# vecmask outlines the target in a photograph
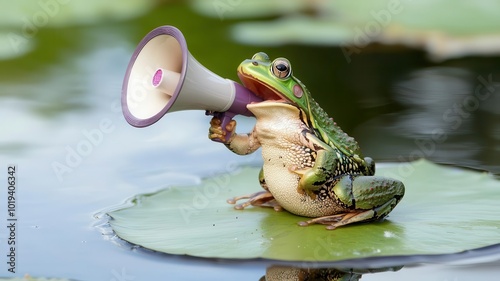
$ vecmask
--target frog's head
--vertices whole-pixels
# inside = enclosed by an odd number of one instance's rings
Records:
[[[244,60],[238,67],[238,75],[244,86],[265,101],[289,102],[297,105],[304,110],[308,107],[309,93],[303,84],[292,75],[292,68],[290,62],[285,58],[278,58],[272,61],[266,53],[260,52],[254,55],[251,59]]]

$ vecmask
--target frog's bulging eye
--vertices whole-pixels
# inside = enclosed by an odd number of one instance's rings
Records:
[[[274,61],[273,62],[271,68],[272,73],[277,77],[282,79],[287,78],[291,75],[292,72],[290,63],[287,59],[281,58],[279,58]]]
[[[255,54],[254,54],[252,58],[252,60],[261,61],[270,61],[269,57],[266,53],[262,52],[260,52]]]

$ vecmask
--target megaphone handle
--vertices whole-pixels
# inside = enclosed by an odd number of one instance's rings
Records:
[[[236,114],[228,111],[224,112],[211,112],[211,115],[220,119],[221,121],[221,126],[223,131],[226,132],[225,139],[225,141],[224,141],[221,139],[213,139],[213,141],[226,143],[225,142],[230,140],[228,139],[231,137],[231,133],[229,133],[226,131],[226,127]]]

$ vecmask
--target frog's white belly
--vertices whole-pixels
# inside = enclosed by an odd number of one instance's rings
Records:
[[[315,200],[301,192],[298,191],[298,182],[300,177],[289,170],[296,168],[300,169],[310,167],[314,164],[309,148],[301,140],[302,136],[301,133],[306,127],[299,117],[300,111],[295,106],[279,103],[264,102],[247,106],[253,112],[257,119],[255,129],[260,143],[262,147],[263,167],[265,180],[269,190],[277,201],[283,208],[292,213],[303,216],[315,217],[331,215],[339,212],[338,208],[335,207],[330,200]]]

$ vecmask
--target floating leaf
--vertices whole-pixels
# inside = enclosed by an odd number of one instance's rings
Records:
[[[30,39],[35,36],[40,28],[58,26],[65,26],[79,24],[95,23],[101,21],[118,20],[129,19],[143,14],[158,4],[153,1],[136,0],[124,1],[113,0],[109,1],[90,0],[88,1],[70,1],[66,0],[48,1],[30,1],[26,0],[14,1],[0,0],[0,4],[2,8],[0,11],[0,27],[17,27],[16,32]]]
[[[356,258],[401,255],[434,254],[449,254],[500,243],[500,221],[498,217],[500,210],[500,183],[489,174],[437,165],[424,160],[396,165],[379,165],[377,175],[389,176],[403,180],[406,186],[406,195],[385,221],[350,225],[329,232],[322,224],[302,228],[296,224],[305,218],[285,212],[276,212],[272,209],[253,207],[240,211],[225,202],[227,198],[257,191],[261,188],[257,182],[258,168],[243,168],[233,174],[225,174],[204,180],[201,185],[167,188],[157,193],[137,196],[132,201],[132,205],[109,213],[111,227],[120,238],[152,250],[173,254],[183,254],[201,257],[228,258],[264,258],[293,261],[335,261]]]
[[[32,51],[35,47],[34,40],[29,40],[22,36],[11,31],[0,31],[0,60],[14,59],[15,58],[20,57]]]
[[[432,59],[441,60],[469,55],[497,55],[500,51],[500,18],[497,13],[500,8],[500,1],[480,0],[474,2],[447,0],[423,0],[419,1],[403,0],[394,1],[378,0],[364,0],[358,1],[338,0],[336,1],[309,1],[301,7],[281,10],[281,18],[256,22],[246,22],[235,24],[231,34],[237,42],[253,45],[309,44],[340,46],[348,54],[359,54],[369,43],[378,43],[390,45],[405,45],[411,48],[421,48],[427,51]],[[249,6],[236,5],[223,9],[225,17],[243,17],[269,13],[267,0],[265,4],[258,2]],[[215,14],[218,10],[205,8],[203,12]],[[194,2],[196,7],[202,6],[197,2],[207,2],[199,0]],[[453,14],[447,11],[453,6]]]
[[[243,1],[244,0],[228,1],[216,1],[194,0],[189,3],[195,11],[206,16],[217,18],[222,20],[230,18],[265,17],[273,16],[285,13],[291,13],[306,9],[311,5],[308,1],[298,0],[272,0],[274,1],[265,0]]]
[[[118,1],[119,0],[103,1],[96,0],[80,1],[58,0],[36,1],[22,0],[16,1],[0,0],[0,44],[0,60],[14,59],[22,56],[32,51],[37,47],[38,35],[42,29],[49,28],[71,26],[89,24],[93,24],[115,20],[125,20],[140,16],[148,12],[157,5],[157,1],[149,0],[148,1],[140,0]]]

